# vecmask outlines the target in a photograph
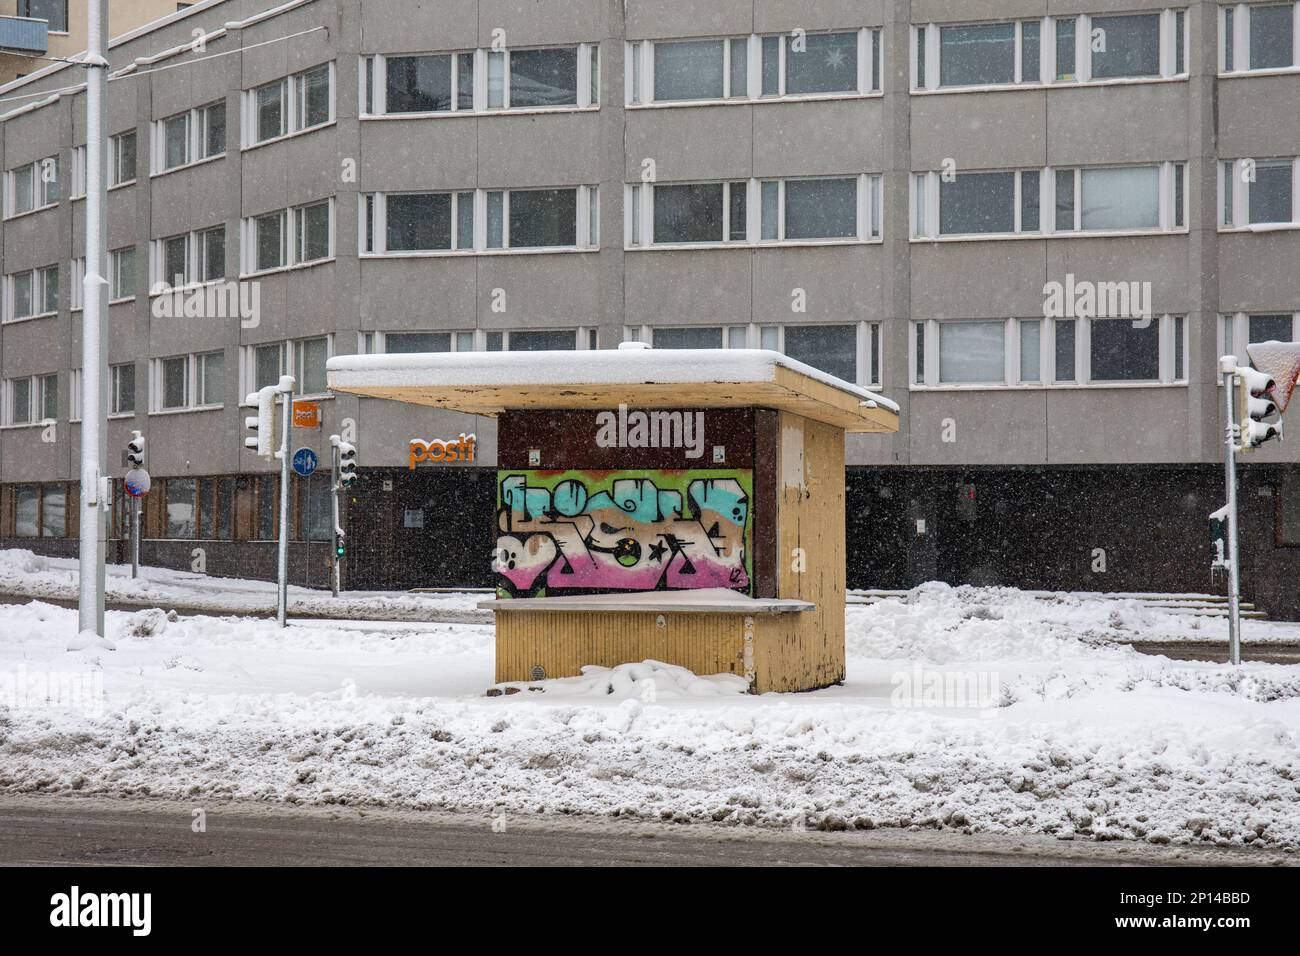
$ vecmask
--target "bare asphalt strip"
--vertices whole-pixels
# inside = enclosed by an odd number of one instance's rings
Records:
[[[445,811],[379,811],[239,803],[161,801],[38,795],[0,796],[0,866],[137,865],[189,866],[262,865],[315,866],[754,866],[765,865],[896,866],[1229,865],[1256,866],[1296,865],[1299,861],[1281,852],[1203,847],[1177,847],[949,832],[889,830],[834,832],[776,830],[591,818],[532,816],[494,819],[484,814],[458,814]],[[194,810],[204,810],[204,832],[193,831]]]

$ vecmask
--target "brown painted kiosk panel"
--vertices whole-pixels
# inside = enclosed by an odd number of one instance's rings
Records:
[[[702,672],[745,675],[753,692],[809,690],[844,679],[845,540],[844,431],[895,431],[898,411],[891,402],[771,352],[752,350],[618,350],[583,353],[463,353],[335,358],[329,362],[330,389],[498,416],[498,598],[480,605],[497,613],[497,681],[516,682],[579,675],[581,667],[656,659]]]

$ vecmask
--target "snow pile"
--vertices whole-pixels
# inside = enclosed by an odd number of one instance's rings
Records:
[[[217,577],[156,567],[141,567],[139,578],[132,579],[128,565],[107,565],[106,598],[109,602],[179,607],[221,613],[270,613],[276,606],[276,582]],[[461,592],[417,594],[394,592],[345,592],[336,599],[327,591],[291,586],[289,590],[289,614],[353,618],[423,621],[433,619],[471,623],[490,623],[491,615],[474,607],[483,594]],[[75,601],[78,591],[78,561],[74,558],[46,558],[21,549],[0,550],[0,594]]]
[[[497,685],[498,691],[510,688],[541,692],[555,697],[637,699],[652,702],[660,698],[712,697],[746,693],[749,685],[744,678],[733,674],[697,675],[687,668],[651,660],[641,662],[621,664],[612,668],[590,665],[581,668],[581,676],[546,680],[523,684],[511,683]]]
[[[236,617],[166,617],[109,612],[108,629],[117,647],[66,650],[78,633],[76,611],[36,603],[0,608],[0,792],[86,793],[534,813],[611,814],[726,825],[931,828],[990,833],[1051,834],[1060,838],[1300,847],[1300,666],[1250,663],[1239,668],[1136,654],[1131,648],[1097,643],[1090,631],[1106,626],[1107,601],[1046,602],[1011,591],[930,587],[909,598],[849,609],[848,675],[844,685],[801,695],[747,695],[735,675],[702,677],[653,661],[587,671],[579,678],[540,682],[544,692],[484,697],[494,671],[492,627],[479,624],[332,624],[279,629],[270,621]],[[896,693],[919,676],[973,676],[1002,690],[997,707],[981,709]],[[95,708],[53,707],[5,689],[60,674],[91,675]]]

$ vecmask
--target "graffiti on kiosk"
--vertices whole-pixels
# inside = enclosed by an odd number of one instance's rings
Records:
[[[498,471],[498,536],[494,561],[501,597],[529,597],[619,591],[681,590],[720,587],[749,593],[751,577],[751,472],[744,470],[638,470],[610,471]]]
[[[446,463],[459,461],[472,463],[475,459],[476,434],[462,434],[457,439],[424,441],[420,439],[411,439],[409,443],[409,468],[414,471],[418,462],[428,462]]]

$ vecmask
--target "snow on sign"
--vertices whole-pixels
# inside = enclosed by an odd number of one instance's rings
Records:
[[[1287,343],[1275,341],[1247,345],[1249,356],[1256,369],[1270,376],[1275,381],[1270,393],[1279,413],[1284,413],[1300,378],[1300,342]]]
[[[126,492],[133,497],[141,497],[149,492],[151,485],[151,480],[147,471],[137,468],[133,468],[126,473],[123,480]]]
[[[311,476],[316,470],[318,463],[318,457],[311,449],[303,447],[296,450],[292,458],[292,467],[298,475],[305,478]]]

